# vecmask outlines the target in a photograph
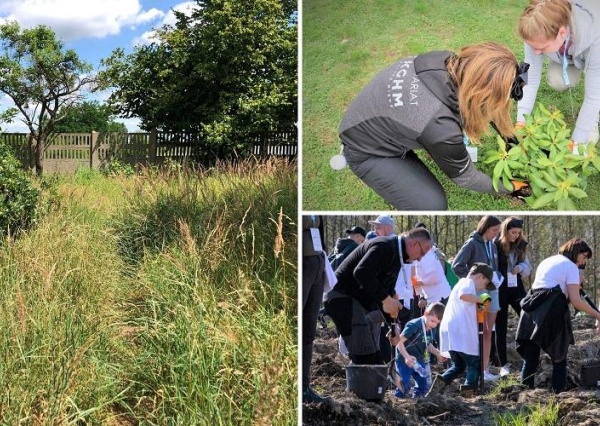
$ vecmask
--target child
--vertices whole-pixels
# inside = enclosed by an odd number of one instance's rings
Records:
[[[396,390],[395,396],[401,398],[410,397],[411,377],[415,379],[415,387],[412,394],[413,398],[424,396],[427,392],[431,381],[431,372],[427,365],[429,361],[429,354],[437,355],[439,362],[446,360],[434,345],[433,329],[438,326],[444,313],[444,305],[440,303],[433,303],[427,307],[423,315],[408,322],[398,338],[392,340],[392,344],[396,344],[397,352],[396,361],[396,368],[401,379],[402,388]],[[424,370],[419,373],[415,370],[416,363],[420,363],[418,367]]]
[[[460,387],[461,394],[470,394],[477,389],[477,385],[480,372],[480,363],[478,339],[477,305],[484,302],[491,297],[485,293],[477,296],[477,291],[488,290],[494,290],[495,286],[492,281],[493,277],[493,272],[489,265],[477,262],[470,269],[466,278],[461,278],[451,292],[440,327],[440,350],[444,355],[448,351],[453,365],[441,375],[437,375],[428,394],[439,393],[458,376],[466,370],[467,374],[465,384]]]

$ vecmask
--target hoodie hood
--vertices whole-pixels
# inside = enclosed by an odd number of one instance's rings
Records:
[[[352,239],[348,238],[338,238],[335,245],[335,249],[337,253],[339,253],[343,251],[349,247],[352,246],[356,247],[357,245]]]
[[[414,64],[415,72],[421,81],[440,101],[457,115],[459,115],[459,108],[456,90],[456,86],[450,77],[446,67],[446,63],[453,53],[449,51],[433,51],[417,56],[414,60]]]
[[[473,231],[469,236],[470,239],[473,239],[482,243],[483,244],[485,243],[481,234],[480,235],[477,231]]]

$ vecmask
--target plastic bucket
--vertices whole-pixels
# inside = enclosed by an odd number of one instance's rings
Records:
[[[387,386],[387,373],[388,367],[385,365],[349,365],[345,367],[346,371],[346,390],[352,392],[361,399],[372,401],[379,401],[383,399]]]

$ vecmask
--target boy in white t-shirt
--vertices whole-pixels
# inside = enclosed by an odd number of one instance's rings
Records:
[[[485,293],[477,297],[477,291],[496,289],[493,283],[493,272],[489,265],[477,262],[472,266],[466,278],[460,279],[451,292],[440,326],[440,350],[444,356],[449,357],[452,361],[452,366],[441,375],[437,375],[428,394],[439,393],[457,377],[466,370],[466,379],[464,385],[460,387],[461,392],[471,392],[477,389],[477,384],[480,372],[480,359],[478,339],[477,310],[477,305],[484,302],[490,296]]]

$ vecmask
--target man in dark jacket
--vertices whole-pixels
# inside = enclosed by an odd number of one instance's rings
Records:
[[[379,344],[380,322],[395,317],[402,306],[395,293],[395,286],[402,268],[405,264],[419,259],[431,248],[432,242],[429,232],[425,229],[414,229],[399,236],[379,237],[367,241],[353,251],[336,270],[337,284],[325,297],[325,308],[335,324],[348,350],[350,358],[354,364],[382,364]]]

